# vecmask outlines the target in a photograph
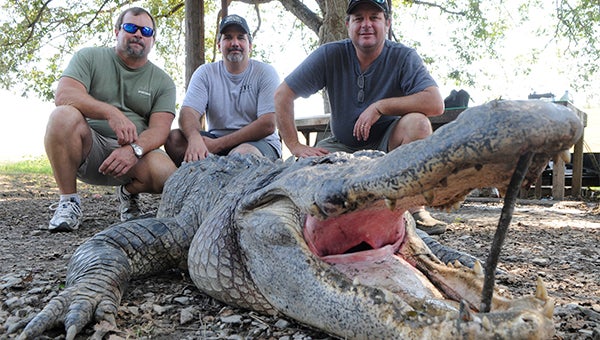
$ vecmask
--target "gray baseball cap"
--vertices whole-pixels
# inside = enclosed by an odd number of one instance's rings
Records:
[[[382,10],[386,15],[389,14],[389,8],[387,2],[387,0],[350,0],[347,7],[346,14],[351,14],[352,10],[358,5],[362,3],[366,3],[371,4]]]
[[[223,32],[228,26],[235,25],[240,26],[244,32],[250,36],[250,30],[245,19],[242,17],[238,15],[233,14],[227,16],[223,18],[220,24],[219,31],[219,33],[223,33]]]

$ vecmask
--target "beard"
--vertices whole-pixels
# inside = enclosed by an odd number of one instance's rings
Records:
[[[127,41],[127,43],[125,49],[127,53],[127,55],[133,58],[140,59],[146,57],[146,47],[144,43],[141,39],[134,38]],[[137,46],[132,45],[137,43]]]
[[[230,53],[226,55],[227,60],[233,63],[238,63],[244,60],[244,55],[242,51],[240,50],[232,50],[234,51],[238,51],[241,53]]]

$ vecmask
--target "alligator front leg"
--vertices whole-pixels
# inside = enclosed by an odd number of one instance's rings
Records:
[[[94,236],[79,247],[71,259],[68,268],[66,287],[59,295],[52,299],[48,305],[30,321],[20,336],[20,339],[31,339],[54,327],[64,324],[66,332],[66,339],[73,339],[88,323],[106,321],[115,326],[118,307],[126,286],[130,278],[138,277],[176,267],[186,263],[187,252],[191,238],[173,219],[146,219],[126,222],[114,226]]]

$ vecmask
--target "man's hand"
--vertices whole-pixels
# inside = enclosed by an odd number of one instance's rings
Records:
[[[209,155],[209,151],[205,143],[204,137],[197,133],[188,139],[188,144],[187,148],[185,152],[183,162],[192,162],[205,159]]]
[[[290,152],[295,156],[301,158],[309,157],[314,156],[322,156],[328,154],[329,152],[327,149],[315,147],[311,147],[300,143],[297,143],[297,144],[290,148]]]
[[[378,120],[382,114],[377,108],[373,103],[363,111],[357,120],[354,127],[353,132],[353,136],[360,140],[366,141],[369,137],[370,133],[370,129]]]
[[[202,137],[208,151],[208,153],[217,154],[218,154],[224,150],[223,143],[219,142],[219,138],[213,138],[205,136]]]
[[[138,159],[135,155],[131,146],[129,145],[125,145],[121,147],[114,150],[104,161],[99,168],[100,172],[105,175],[116,177],[124,176],[130,171],[133,166],[137,164]]]
[[[123,146],[128,145],[136,141],[138,137],[137,133],[137,129],[134,123],[121,112],[119,112],[111,115],[108,119],[108,123],[111,129],[116,133],[118,144]]]

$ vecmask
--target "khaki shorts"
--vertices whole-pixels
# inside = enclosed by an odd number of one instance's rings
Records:
[[[281,157],[275,148],[267,142],[262,140],[246,142],[242,143],[251,145],[255,147],[260,151],[262,155],[274,161]],[[200,135],[208,137],[215,139],[219,137],[209,132],[205,131],[200,131]],[[222,156],[226,156],[231,150],[230,148],[229,150],[225,150],[218,154],[218,155]]]
[[[385,152],[389,152],[388,147],[390,138],[394,129],[398,123],[400,119],[399,118],[392,122],[389,126],[380,140],[364,146],[360,147],[351,147],[339,142],[335,136],[328,137],[320,141],[316,144],[316,147],[324,148],[331,152],[341,152],[352,153],[363,150],[377,150]]]
[[[98,169],[104,161],[113,151],[121,146],[118,144],[116,139],[108,138],[98,134],[95,130],[91,129],[92,137],[92,147],[87,157],[78,169],[77,174],[78,179],[86,183],[94,185],[111,186],[125,185],[131,182],[131,178],[127,176],[117,177],[103,175]],[[150,152],[164,152],[163,150],[157,149]]]

